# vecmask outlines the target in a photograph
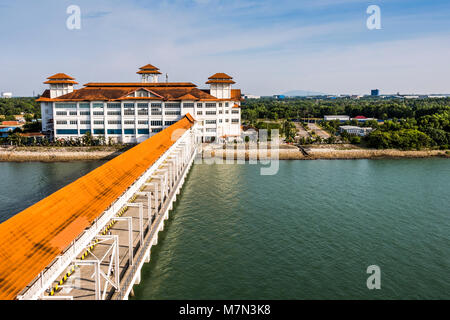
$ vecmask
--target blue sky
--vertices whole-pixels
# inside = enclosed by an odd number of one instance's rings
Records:
[[[57,72],[64,72],[76,78],[81,84],[93,81],[138,81],[136,72],[140,66],[151,63],[169,75],[169,81],[191,81],[204,88],[207,77],[216,72],[225,72],[233,76],[244,93],[263,95],[269,95],[292,90],[305,90],[332,93],[367,93],[374,88],[379,88],[382,93],[450,93],[450,2],[445,0],[391,0],[387,1],[333,0],[241,0],[169,0],[165,1],[123,0],[42,0],[38,1],[0,0],[0,91],[12,91],[15,96],[28,96],[43,91],[45,78]],[[369,5],[378,5],[381,9],[382,30],[367,30],[366,23],[368,16],[366,10]],[[66,29],[67,7],[74,4],[81,8],[81,30]]]

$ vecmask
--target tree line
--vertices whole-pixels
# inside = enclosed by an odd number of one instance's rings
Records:
[[[18,115],[23,112],[27,120],[31,120],[32,117],[28,116],[29,119],[27,119],[27,115],[33,114],[35,120],[41,117],[40,105],[34,97],[25,97],[23,98],[0,98],[0,115],[5,116],[5,120],[10,121],[15,120],[14,115]]]
[[[334,143],[336,136],[340,136],[341,141],[358,144],[363,142],[368,146],[374,148],[394,148],[404,150],[430,148],[448,149],[450,144],[450,98],[428,99],[391,99],[387,100],[375,99],[361,99],[357,100],[340,98],[332,100],[326,99],[317,99],[293,98],[280,101],[273,99],[246,100],[242,105],[242,118],[244,123],[260,126],[261,119],[277,120],[281,119],[312,118],[321,118],[325,115],[346,115],[353,117],[360,115],[370,118],[385,120],[383,124],[373,121],[359,122],[355,120],[345,122],[335,121],[321,121],[320,125],[333,136],[326,143]],[[362,139],[354,136],[339,132],[339,125],[351,125],[371,127],[375,130]]]

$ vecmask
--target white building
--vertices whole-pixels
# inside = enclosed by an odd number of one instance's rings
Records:
[[[188,82],[158,82],[159,69],[149,64],[143,67],[137,72],[141,77],[141,82],[125,83],[86,83],[83,88],[75,90],[74,85],[78,84],[74,78],[62,73],[49,77],[45,83],[51,85],[37,101],[41,102],[42,124],[42,131],[57,139],[67,139],[81,137],[88,131],[95,136],[104,136],[107,143],[111,139],[125,143],[131,143],[140,142],[144,140],[179,120],[188,113],[196,120],[203,141],[233,140],[241,136],[241,113],[240,109],[241,97],[241,89],[231,89],[234,82],[231,77],[224,73],[216,73],[205,83],[210,85],[210,89],[199,89],[195,84]]]
[[[333,121],[337,120],[342,121],[349,121],[350,119],[350,117],[345,115],[325,115],[324,117],[324,121]]]
[[[1,98],[12,98],[12,93],[10,92],[2,92],[1,96],[3,97]]]
[[[344,131],[351,135],[365,136],[371,132],[373,131],[373,129],[369,127],[348,126],[347,126],[339,126],[341,134]]]

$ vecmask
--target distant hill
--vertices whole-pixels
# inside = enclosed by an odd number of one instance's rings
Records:
[[[324,95],[328,95],[325,93],[311,91],[299,90],[292,90],[294,91],[289,91],[284,93],[284,95],[289,97],[302,96],[311,96]]]

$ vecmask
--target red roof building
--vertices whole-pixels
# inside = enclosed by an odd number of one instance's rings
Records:
[[[240,112],[241,90],[231,88],[235,82],[232,77],[224,73],[217,73],[208,78],[209,89],[201,89],[191,82],[158,82],[158,76],[162,74],[158,67],[148,64],[138,69],[137,74],[141,76],[141,82],[89,82],[79,89],[74,89],[74,85],[78,84],[73,77],[63,73],[59,73],[49,77],[45,83],[50,86],[37,101],[41,102],[41,108],[43,131],[56,138],[72,138],[79,137],[88,131],[95,135],[104,135],[107,139],[111,137],[122,142],[139,142],[166,127],[188,112],[198,120],[207,141],[224,136],[240,135]]]

